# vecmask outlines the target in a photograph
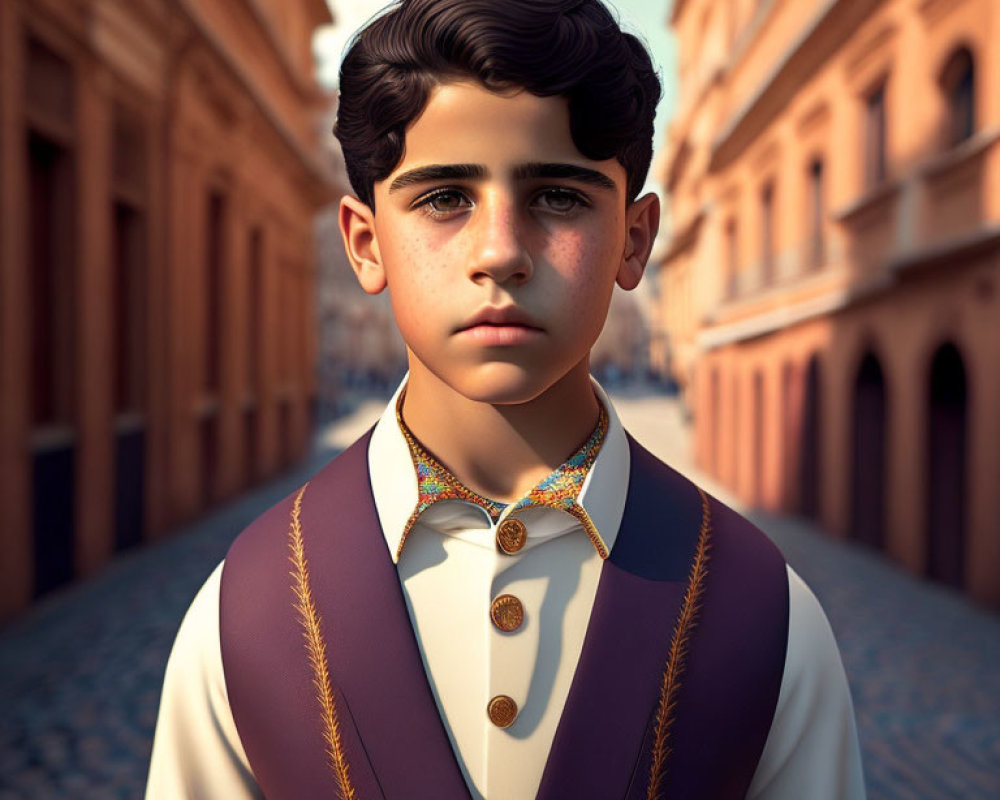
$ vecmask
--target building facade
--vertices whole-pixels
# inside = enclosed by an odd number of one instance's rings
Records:
[[[991,0],[676,0],[669,19],[679,39],[681,101],[661,160],[675,224],[660,278],[664,294],[659,319],[694,418],[698,463],[749,504],[815,516],[831,534],[866,542],[913,571],[958,587],[986,605],[1000,606],[1000,219],[1000,48],[1000,7]]]
[[[116,551],[157,536],[293,461],[306,446],[315,393],[314,214],[337,194],[319,153],[316,119],[326,101],[315,83],[310,33],[331,19],[324,0],[7,0],[0,4],[0,440],[0,505],[5,511],[0,543],[0,620],[9,618],[38,595],[103,565]]]

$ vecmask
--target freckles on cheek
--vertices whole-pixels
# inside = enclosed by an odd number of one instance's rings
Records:
[[[568,274],[574,274],[584,267],[588,254],[593,246],[588,243],[588,239],[582,232],[568,231],[562,234],[550,245],[549,252],[550,258],[554,264],[559,264],[560,270]]]
[[[557,270],[575,285],[580,287],[582,282],[579,278],[585,278],[588,283],[612,272],[612,266],[616,259],[614,245],[602,237],[583,231],[567,231],[551,243],[548,252],[548,257]]]
[[[410,284],[417,283],[425,284],[431,275],[434,265],[437,261],[432,251],[421,237],[414,237],[402,243],[399,249],[396,271],[402,281]]]
[[[460,253],[454,246],[448,246],[448,238],[444,234],[433,231],[414,234],[401,244],[401,263],[405,270],[404,280],[417,291],[425,301],[447,301],[464,273],[462,267],[465,262]]]

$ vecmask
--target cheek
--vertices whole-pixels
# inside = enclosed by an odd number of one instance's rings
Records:
[[[550,248],[549,253],[554,262],[561,265],[565,271],[582,269],[586,256],[591,250],[592,243],[587,235],[581,231],[572,230],[562,232],[554,241]]]
[[[421,234],[417,234],[398,241],[390,254],[388,274],[391,291],[394,283],[400,291],[405,291],[409,294],[415,292],[427,298],[440,292],[441,288],[435,281],[442,273],[440,248],[435,245],[431,238]]]
[[[383,253],[387,268],[387,281],[395,316],[399,327],[406,334],[419,338],[434,318],[441,318],[441,310],[449,308],[449,298],[454,294],[454,286],[449,284],[448,255],[434,236],[421,232],[399,237]]]
[[[609,242],[609,238],[596,231],[567,231],[551,244],[548,255],[565,282],[566,290],[579,302],[590,308],[600,305],[604,296],[610,294],[610,285],[616,270],[617,263],[614,242]]]

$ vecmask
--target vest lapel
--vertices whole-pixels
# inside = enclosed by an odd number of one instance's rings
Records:
[[[595,602],[578,665],[541,782],[538,800],[565,798],[624,798],[629,792],[645,735],[657,704],[673,628],[684,597],[690,565],[701,527],[702,505],[695,486],[682,479],[665,483],[653,466],[656,460],[629,437],[631,467],[626,509],[614,548],[603,566]],[[645,787],[645,775],[635,777]],[[631,623],[643,619],[641,627]]]
[[[323,621],[332,679],[346,698],[366,753],[387,800],[421,797],[464,800],[470,798],[427,680],[396,571],[388,553],[367,479],[367,435],[352,459],[337,458],[338,468],[325,470],[312,481],[303,504],[302,522],[313,578],[313,590]]]
[[[626,511],[619,536],[603,570],[582,653],[540,786],[539,800],[571,796],[580,800],[685,798],[689,800],[742,800],[746,795],[770,729],[782,679],[788,631],[788,585],[784,558],[764,534],[726,506],[701,494],[695,485],[653,457],[630,438],[631,470]],[[672,695],[665,747],[657,749],[657,712],[671,647],[704,520],[709,537],[700,564],[707,565],[700,593],[694,594],[695,622],[687,627],[677,693]],[[656,790],[650,791],[650,778],[656,749],[664,756]]]

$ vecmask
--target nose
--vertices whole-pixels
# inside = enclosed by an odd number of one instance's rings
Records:
[[[480,199],[476,214],[470,222],[473,247],[469,265],[469,277],[477,283],[487,279],[499,284],[512,280],[521,284],[529,279],[533,271],[532,259],[523,239],[523,232],[514,201],[500,193],[490,193]]]

